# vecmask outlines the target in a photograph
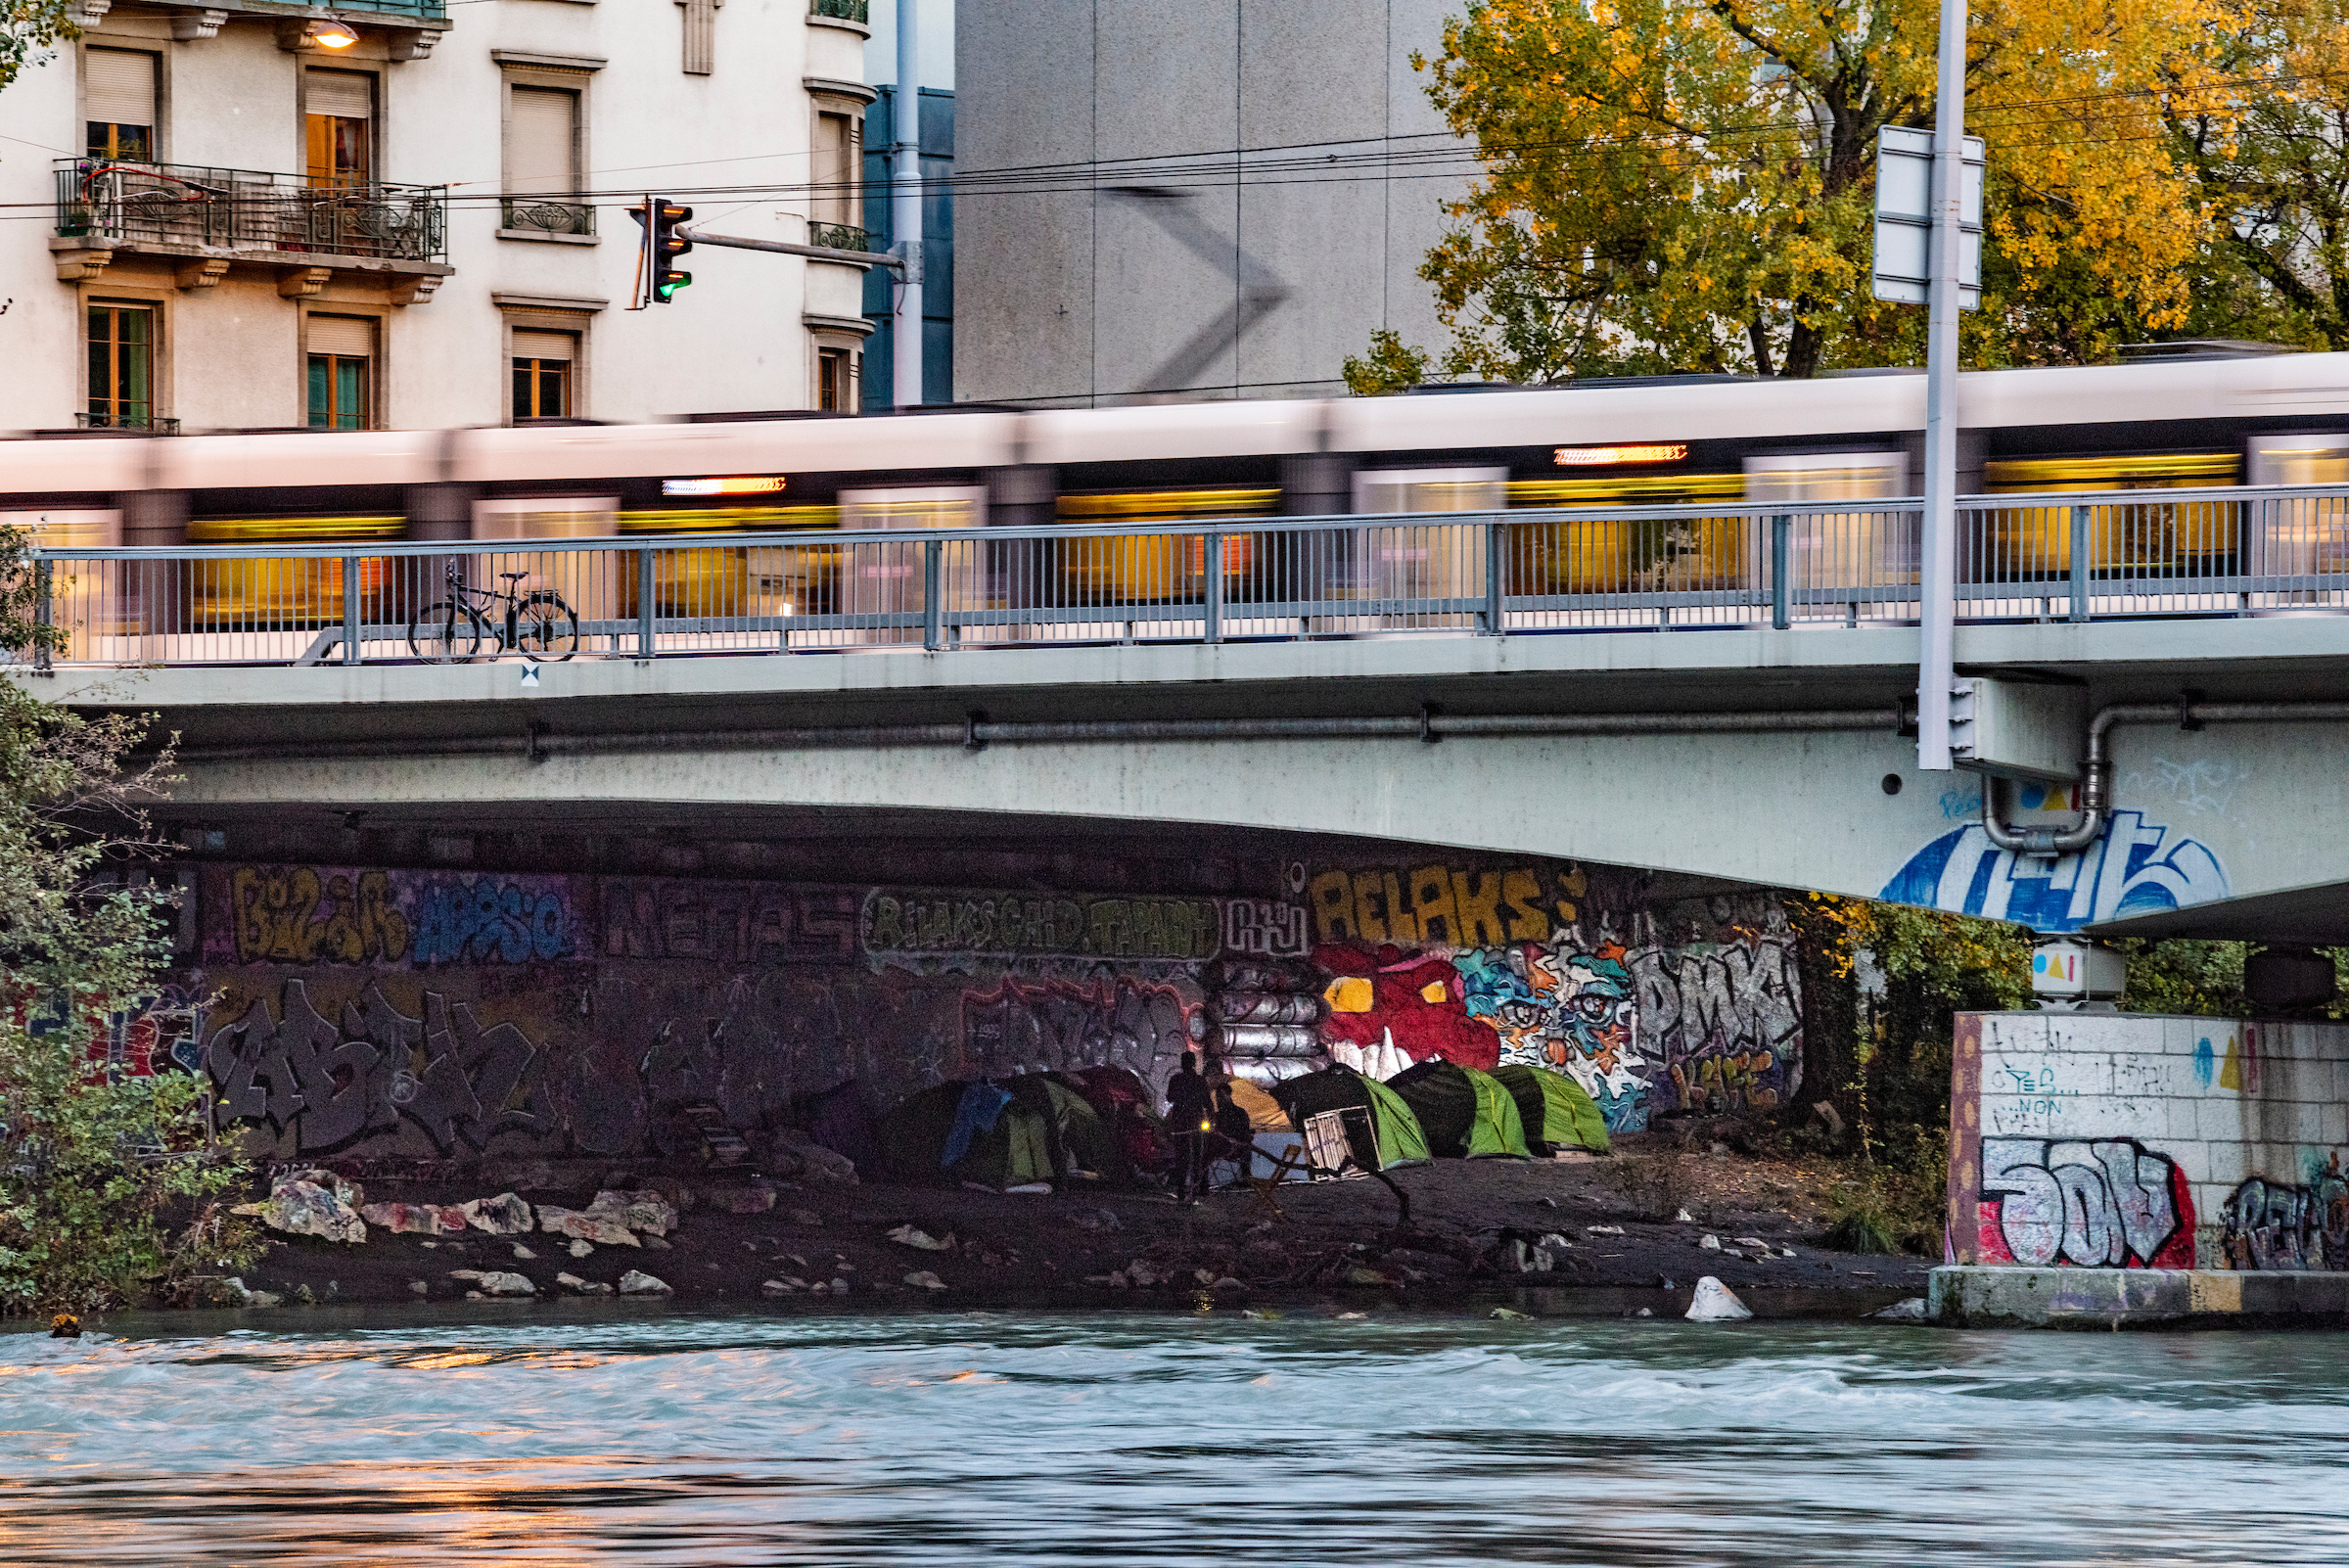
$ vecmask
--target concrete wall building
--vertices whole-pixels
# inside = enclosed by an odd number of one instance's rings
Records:
[[[859,266],[703,247],[687,261],[696,282],[670,305],[628,311],[640,244],[625,208],[646,192],[678,196],[716,231],[801,243],[824,223],[856,227],[865,0],[353,0],[334,13],[355,37],[342,43],[326,13],[261,0],[196,5],[83,0],[81,38],[28,68],[0,98],[0,197],[22,220],[0,228],[0,430],[114,426],[169,430],[493,425],[539,417],[633,421],[691,412],[855,406],[865,321]]]
[[[1180,398],[1320,394],[1341,391],[1341,363],[1382,326],[1429,347],[1444,341],[1419,264],[1443,229],[1442,203],[1463,192],[1465,161],[1410,161],[1451,142],[1409,57],[1440,53],[1442,23],[1458,0],[1192,0],[1174,7],[1112,0],[960,0],[955,68],[959,103],[955,390],[957,399],[1077,405]]]

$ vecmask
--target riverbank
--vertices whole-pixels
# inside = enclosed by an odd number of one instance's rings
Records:
[[[372,1225],[361,1244],[278,1235],[244,1284],[289,1303],[436,1303],[509,1292],[543,1299],[623,1292],[633,1273],[681,1307],[763,1302],[837,1310],[844,1306],[1208,1307],[1231,1312],[1385,1302],[1432,1308],[1505,1308],[1537,1314],[1681,1313],[1697,1278],[1716,1275],[1764,1315],[1857,1315],[1925,1292],[1927,1260],[1837,1253],[1821,1247],[1829,1171],[1631,1137],[1617,1157],[1567,1162],[1445,1161],[1391,1174],[1410,1202],[1410,1224],[1402,1226],[1396,1195],[1376,1179],[1285,1183],[1267,1200],[1244,1186],[1181,1208],[1164,1194],[1110,1190],[1025,1194],[816,1179],[765,1180],[744,1171],[547,1162],[484,1170],[481,1178],[362,1172],[366,1203],[449,1206],[512,1191],[538,1210],[587,1211],[600,1191],[661,1191],[677,1215],[668,1233],[622,1232],[633,1245],[550,1234],[399,1233]]]

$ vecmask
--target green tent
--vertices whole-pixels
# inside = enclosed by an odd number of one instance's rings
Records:
[[[1016,1097],[999,1112],[992,1130],[977,1134],[964,1154],[944,1175],[955,1182],[972,1182],[1000,1189],[1023,1184],[1056,1181],[1057,1176],[1053,1158],[1051,1125],[1046,1116]]]
[[[1430,1158],[1427,1140],[1409,1106],[1388,1086],[1340,1063],[1324,1070],[1285,1081],[1271,1087],[1273,1096],[1299,1132],[1305,1131],[1307,1118],[1323,1111],[1359,1108],[1367,1111],[1377,1145],[1375,1151],[1362,1146],[1355,1127],[1349,1125],[1349,1137],[1356,1161],[1366,1169],[1386,1169],[1427,1162]]]
[[[1544,1155],[1577,1148],[1604,1154],[1610,1146],[1603,1115],[1588,1092],[1568,1075],[1522,1065],[1497,1067],[1491,1076],[1513,1096],[1521,1117],[1527,1143],[1534,1153]]]
[[[1437,1058],[1426,1059],[1389,1080],[1386,1086],[1409,1104],[1434,1153],[1448,1157],[1530,1157],[1518,1105],[1511,1092],[1490,1075]]]
[[[994,1082],[1010,1098],[997,1113],[992,1128],[973,1134],[963,1154],[948,1168],[943,1159],[971,1080],[948,1081],[908,1098],[882,1118],[878,1131],[891,1176],[902,1182],[969,1181],[996,1187],[1059,1181],[1072,1167],[1100,1176],[1124,1169],[1113,1140],[1095,1109],[1077,1088],[1054,1075],[1015,1075]]]

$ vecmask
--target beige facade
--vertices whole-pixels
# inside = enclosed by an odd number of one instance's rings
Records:
[[[811,408],[853,363],[861,336],[861,268],[785,255],[699,247],[683,263],[696,280],[670,303],[630,311],[640,234],[626,209],[649,192],[685,202],[714,232],[805,243],[810,222],[856,225],[854,201],[806,187],[872,95],[862,84],[866,29],[844,0],[368,0],[334,11],[357,41],[330,49],[317,36],[326,12],[257,0],[207,7],[85,0],[81,37],[28,68],[0,98],[0,198],[19,220],[0,226],[0,432],[100,425],[195,430],[484,426],[542,416],[636,421],[690,413]]]

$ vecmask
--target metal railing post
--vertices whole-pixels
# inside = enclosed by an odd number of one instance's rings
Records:
[[[638,551],[637,628],[639,660],[646,661],[653,659],[655,652],[655,551],[648,545]]]
[[[1791,515],[1779,515],[1772,517],[1772,540],[1773,625],[1774,629],[1788,629],[1791,622],[1791,596],[1789,579],[1791,547]]]
[[[1205,641],[1210,644],[1220,643],[1222,638],[1224,535],[1220,532],[1212,531],[1205,535],[1203,557],[1205,577]]]
[[[35,624],[38,629],[34,657],[34,670],[39,673],[50,673],[52,667],[52,656],[50,630],[55,624],[54,590],[54,563],[45,557],[38,557],[34,569],[36,598],[34,607]]]
[[[360,623],[359,608],[360,587],[358,558],[345,555],[343,559],[343,664],[350,665],[360,664],[359,631]]]
[[[943,614],[941,591],[943,545],[941,540],[924,540],[924,645],[927,650],[938,651],[944,646]]]
[[[2089,546],[2091,508],[2083,504],[2074,504],[2071,513],[2069,558],[2070,603],[2069,620],[2076,623],[2089,621]]]
[[[1483,614],[1485,634],[1497,636],[1505,635],[1505,579],[1503,570],[1507,525],[1496,517],[1488,517],[1484,524],[1486,550],[1486,602]]]

